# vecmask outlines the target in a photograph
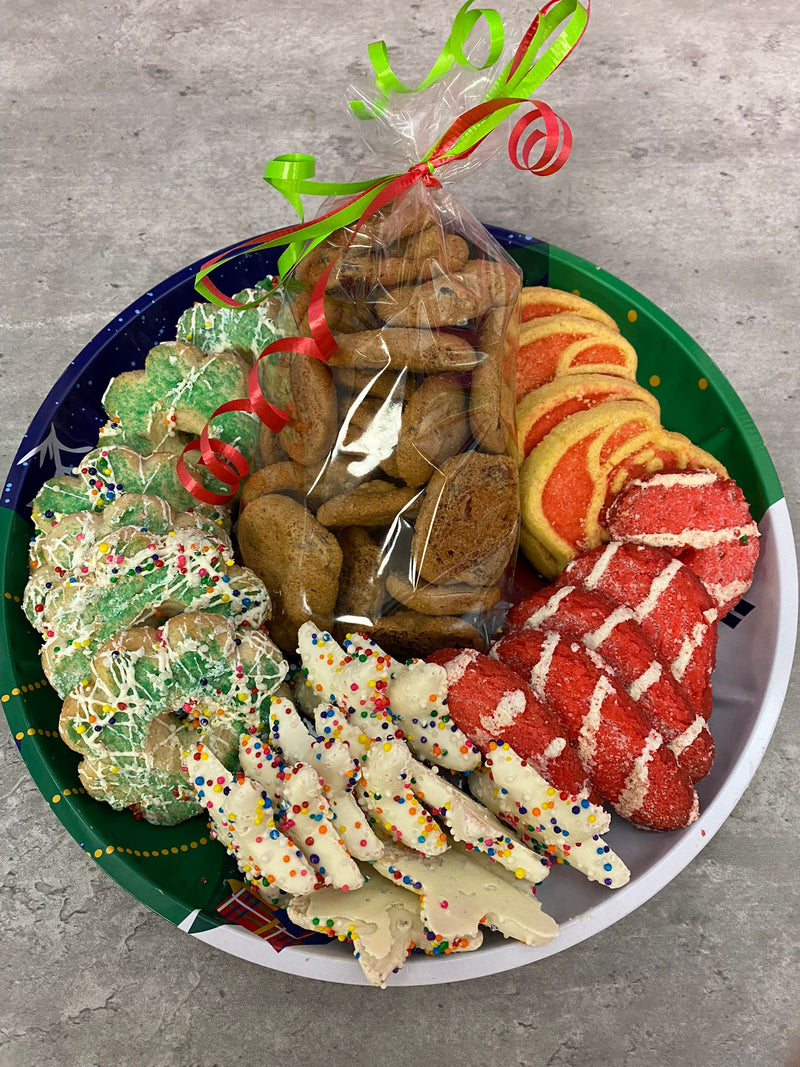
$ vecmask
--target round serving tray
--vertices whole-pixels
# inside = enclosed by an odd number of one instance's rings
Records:
[[[746,409],[714,363],[674,321],[636,291],[587,261],[521,234],[490,227],[493,235],[522,268],[526,282],[579,292],[612,315],[639,355],[638,380],[659,398],[664,426],[683,433],[719,458],[742,487],[761,532],[761,553],[753,584],[746,597],[721,625],[714,693],[715,764],[710,775],[699,784],[701,816],[691,827],[665,834],[643,833],[617,817],[606,839],[632,869],[631,883],[612,893],[565,867],[555,869],[537,892],[543,906],[560,924],[560,936],[543,948],[530,948],[491,934],[476,952],[437,957],[413,955],[391,983],[407,985],[464,980],[524,965],[574,945],[615,922],[655,894],[692,860],[730,813],[756,771],[777,720],[789,680],[797,623],[797,571],[788,511],[771,459]],[[30,503],[45,479],[68,471],[95,444],[103,416],[101,399],[110,377],[144,364],[145,353],[158,342],[173,339],[178,316],[197,299],[193,284],[198,262],[156,285],[106,326],[67,367],[31,422],[7,479],[0,509],[0,569],[3,591],[0,630],[0,693],[12,734],[35,782],[69,833],[122,887],[173,924],[226,951],[270,968],[311,978],[359,984],[366,982],[348,946],[286,927],[282,914],[254,907],[225,851],[210,839],[202,815],[175,828],[157,828],[96,802],[81,789],[76,770],[79,757],[64,746],[57,733],[59,701],[41,674],[38,637],[23,616],[20,604],[27,577]],[[275,251],[245,255],[216,271],[215,279],[223,291],[235,291],[277,270]]]

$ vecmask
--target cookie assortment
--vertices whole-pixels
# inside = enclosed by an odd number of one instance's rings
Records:
[[[605,841],[610,809],[640,826],[661,831],[684,826],[698,815],[696,784],[712,766],[713,742],[708,727],[718,617],[749,585],[759,536],[740,491],[714,459],[660,426],[657,402],[632,379],[629,352],[604,313],[571,294],[525,289],[517,302],[517,273],[429,219],[374,219],[366,234],[336,233],[303,262],[295,287],[246,320],[196,307],[181,319],[181,340],[156,346],[142,369],[110,382],[100,443],[70,476],[51,479],[36,497],[25,612],[43,636],[43,669],[63,700],[59,734],[82,758],[77,774],[89,795],[158,825],[173,825],[201,811],[255,893],[285,908],[293,923],[350,942],[368,980],[381,987],[412,950],[441,954],[478,948],[484,925],[532,946],[550,941],[558,929],[536,900],[535,887],[560,862],[610,890],[628,882],[629,870]],[[264,393],[292,413],[282,432],[257,431],[251,416],[237,411],[221,431],[262,461],[243,487],[237,510],[197,503],[177,473],[178,450],[223,403],[245,395],[253,340],[308,312],[308,287],[332,264],[324,304],[340,345],[330,365],[284,354],[261,360]],[[555,583],[511,606],[506,597],[522,511],[522,546]],[[515,449],[513,366],[521,313],[524,358],[561,371],[521,399]],[[214,486],[211,472],[187,459],[199,483]]]

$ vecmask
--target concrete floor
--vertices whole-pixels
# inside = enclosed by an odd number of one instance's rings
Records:
[[[112,883],[62,830],[29,777],[3,723],[1,734],[0,1066],[5,1067],[199,1067],[242,1062],[379,1065],[507,1064],[609,1067],[767,1067],[799,1062],[800,927],[796,907],[800,843],[796,812],[800,694],[796,676],[771,744],[749,790],[720,832],[688,868],[646,905],[594,939],[533,966],[465,984],[387,991],[309,983],[231,959],[173,929]],[[66,363],[113,315],[155,282],[214,248],[289,221],[288,207],[260,181],[264,161],[282,151],[314,152],[322,176],[348,176],[366,156],[344,108],[346,84],[364,70],[367,42],[385,36],[411,76],[437,55],[456,6],[451,0],[287,3],[115,0],[104,3],[5,0],[3,11],[0,356],[4,419],[0,427],[0,467],[7,469],[29,420]],[[581,47],[539,93],[572,124],[576,146],[565,170],[545,181],[522,175],[499,156],[463,181],[457,193],[479,218],[536,234],[607,268],[662,306],[708,351],[739,393],[767,442],[798,526],[800,423],[797,362],[798,153],[800,58],[795,6],[783,0],[758,3],[622,0],[597,5]],[[502,7],[519,27],[526,11],[518,0]]]

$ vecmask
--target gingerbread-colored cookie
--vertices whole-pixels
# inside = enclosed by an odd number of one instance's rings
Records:
[[[491,307],[512,306],[516,303],[521,287],[521,271],[516,265],[507,260],[475,259],[467,262],[462,270],[456,275],[457,279],[479,299],[481,312]]]
[[[337,597],[342,560],[342,553],[335,536],[322,526],[308,509],[287,495],[268,494],[253,501],[240,516],[237,528],[240,555],[274,595],[270,632],[283,651],[292,652],[296,649],[297,631],[301,623],[312,619],[325,626],[332,620]]]
[[[273,493],[287,493],[300,500],[308,490],[311,481],[309,469],[288,459],[260,469],[251,474],[244,484],[240,499],[240,505],[242,510],[259,497]]]
[[[456,582],[478,586],[490,586],[499,579],[512,556],[517,541],[519,518],[517,475],[516,465],[510,457],[471,452],[448,459],[429,481],[416,525],[412,543],[412,557],[417,571],[425,581],[437,583]]]
[[[388,325],[396,327],[415,327],[419,329],[431,329],[463,323],[475,318],[481,308],[481,295],[461,283],[454,275],[437,277],[418,285],[406,285],[389,290],[374,300],[372,305],[379,318]]]
[[[443,235],[437,226],[431,226],[401,242],[386,255],[375,257],[374,265],[366,280],[379,290],[377,295],[382,296],[381,289],[388,289],[397,286],[413,286],[438,276],[448,275],[463,268],[468,259],[469,249],[467,242],[457,235]]]
[[[289,414],[289,421],[280,433],[281,442],[290,458],[305,465],[321,461],[328,452],[335,438],[337,425],[336,393],[330,371],[322,362],[304,355],[289,353],[272,353],[260,363],[262,389],[268,400]]]
[[[334,382],[341,394],[349,396],[363,394],[384,399],[393,396],[400,400],[406,399],[408,391],[413,384],[406,370],[397,371],[388,367],[383,367],[373,370],[344,366],[334,368],[333,375]]]
[[[398,487],[386,481],[377,479],[364,483],[348,493],[329,499],[318,509],[317,516],[320,523],[326,527],[361,526],[367,528],[377,528],[391,524],[401,513],[408,519],[417,513],[413,505],[419,494],[415,489],[408,487]]]
[[[455,616],[432,616],[408,609],[400,609],[391,615],[381,618],[375,626],[366,630],[388,653],[398,659],[406,659],[425,656],[438,649],[452,646],[473,648],[483,651],[486,647],[486,640],[476,628],[462,618]]]
[[[452,584],[438,585],[422,583],[415,585],[410,582],[407,577],[399,574],[391,574],[386,581],[386,588],[390,595],[406,607],[424,614],[437,616],[482,613],[490,610],[500,599],[501,591],[497,586],[479,587],[462,584]]]
[[[403,410],[395,457],[396,468],[400,478],[409,486],[420,486],[427,482],[435,469],[445,460],[462,450],[469,437],[469,420],[466,409],[466,395],[461,377],[455,373],[427,376]]]
[[[360,527],[350,526],[339,531],[337,536],[343,555],[336,612],[336,619],[349,630],[373,624],[380,614],[386,597],[386,585],[384,576],[380,573],[380,565],[383,555],[381,549],[373,540],[368,531]]]
[[[470,370],[478,364],[478,358],[472,345],[459,335],[443,331],[397,327],[391,327],[380,330],[370,330],[358,333],[336,335],[338,347],[329,360],[331,367],[348,367],[378,370],[383,368],[402,369],[427,373],[451,370]]]
[[[514,452],[514,416],[515,402],[514,377],[519,338],[519,315],[516,306],[510,308],[500,305],[491,309],[483,320],[479,337],[478,350],[485,357],[472,374],[469,402],[469,418],[474,438],[482,451],[500,454]]]
[[[259,452],[262,466],[268,466],[286,460],[287,456],[284,448],[281,442],[280,435],[275,433],[264,424],[260,432],[259,443]]]

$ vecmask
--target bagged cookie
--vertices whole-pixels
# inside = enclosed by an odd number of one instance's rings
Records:
[[[243,485],[239,540],[241,560],[260,574],[274,597],[272,632],[286,652],[293,653],[297,627],[308,619],[340,636],[354,630],[373,633],[392,655],[423,654],[450,643],[483,648],[501,625],[518,545],[519,517],[515,416],[515,362],[519,340],[521,271],[484,226],[444,187],[496,151],[501,141],[490,136],[557,64],[579,35],[586,15],[580,3],[564,2],[557,11],[544,8],[506,62],[485,12],[460,11],[446,55],[422,92],[407,90],[382,59],[373,90],[350,103],[368,146],[392,174],[336,185],[315,182],[312,157],[279,156],[269,164],[264,177],[297,207],[300,193],[341,192],[323,206],[316,220],[247,242],[247,249],[289,243],[279,262],[284,285],[270,295],[281,303],[274,317],[288,335],[264,348],[250,377],[250,402],[275,441],[260,448],[265,466],[242,479],[242,464],[222,442],[201,453],[214,469],[229,461]],[[543,174],[557,170],[570,150],[568,128],[537,100],[536,109],[515,125],[508,149],[516,166]],[[483,17],[490,31],[489,59],[474,63],[466,40]],[[212,262],[198,275],[198,289],[214,300],[207,278]],[[325,604],[319,605],[320,567],[325,565]]]

